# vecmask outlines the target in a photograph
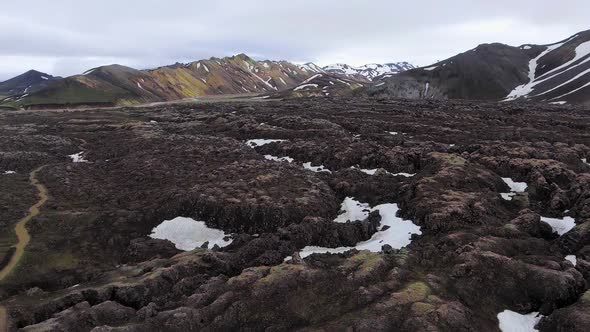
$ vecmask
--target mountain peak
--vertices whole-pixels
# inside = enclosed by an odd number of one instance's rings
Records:
[[[387,74],[396,74],[415,68],[415,67],[407,62],[400,62],[396,63],[377,64],[375,63],[356,67],[340,63],[335,64],[324,67],[323,70],[329,73],[350,76],[371,81],[380,76]]]
[[[32,69],[24,73],[8,80],[0,83],[0,96],[9,96],[23,94],[28,93],[39,90],[39,88],[46,86],[48,82],[53,81],[58,78],[48,74]]]

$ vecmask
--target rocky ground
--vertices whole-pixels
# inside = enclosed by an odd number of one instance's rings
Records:
[[[46,164],[37,177],[48,188],[49,200],[27,226],[32,239],[16,270],[0,283],[0,304],[7,309],[11,328],[32,331],[211,331],[216,330],[389,331],[499,331],[498,314],[507,310],[521,314],[538,313],[540,331],[586,331],[590,321],[590,166],[582,160],[590,160],[590,110],[531,104],[369,100],[324,98],[283,101],[218,103],[188,106],[176,105],[142,109],[0,112],[0,262],[10,256],[10,244],[14,242],[13,226],[36,200],[35,188],[28,183],[29,171]],[[421,227],[421,235],[413,235],[411,244],[399,250],[386,246],[379,252],[353,250],[340,254],[317,254],[301,259],[297,252],[306,246],[350,247],[382,230],[380,212],[373,212],[364,220],[336,224],[343,200],[349,196],[373,206],[397,202],[401,216]],[[179,216],[190,217],[232,234],[233,242],[228,247],[181,252],[172,242],[149,238],[154,226]],[[576,226],[561,235],[540,218],[574,218]],[[511,192],[503,177],[528,184],[527,189],[506,200],[500,194]],[[252,148],[245,143],[252,139],[284,140]],[[332,172],[314,172],[302,167],[305,162]],[[69,155],[80,153],[86,162],[73,162]],[[268,160],[267,156],[292,158],[292,162]]]

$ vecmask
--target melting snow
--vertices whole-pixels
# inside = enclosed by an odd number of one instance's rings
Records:
[[[391,175],[396,176],[410,177],[413,177],[417,174],[405,173],[401,172],[403,173],[390,173]]]
[[[306,84],[310,82],[316,78],[323,76],[322,74],[317,74],[315,75],[314,75],[308,79],[304,81],[301,83],[302,85]]]
[[[500,194],[503,199],[509,201],[511,201],[516,194],[517,193],[523,193],[528,187],[527,183],[521,182],[516,182],[514,181],[510,178],[502,178],[503,181],[510,187],[511,191],[510,193],[502,193]]]
[[[497,315],[499,322],[499,327],[502,332],[530,332],[539,331],[535,329],[535,325],[541,320],[542,316],[538,312],[534,312],[529,314],[523,315],[509,310],[505,310],[505,311]]]
[[[575,221],[575,219],[570,217],[565,217],[562,219],[553,218],[541,217],[541,221],[542,221],[548,224],[552,227],[553,231],[557,233],[561,236],[565,234],[571,230],[576,226]]]
[[[322,165],[318,166],[312,166],[312,163],[310,162],[306,163],[304,163],[303,166],[306,169],[317,173],[321,172],[332,173],[331,171],[326,168]]]
[[[252,148],[253,148],[269,144],[277,142],[283,142],[287,140],[279,139],[253,139],[247,141],[246,144]]]
[[[422,69],[427,71],[431,71],[437,68],[437,66],[432,66],[430,67],[422,68]]]
[[[520,193],[525,192],[525,191],[528,187],[527,183],[523,182],[516,182],[514,181],[510,178],[502,178],[502,179],[510,188],[512,192]]]
[[[516,193],[512,192],[510,193],[502,193],[500,194],[503,199],[508,201],[512,201],[513,197],[517,196],[516,195]]]
[[[360,242],[356,246],[352,247],[328,248],[311,246],[303,248],[300,254],[302,258],[309,256],[315,253],[342,253],[352,249],[363,250],[368,250],[372,252],[380,252],[383,245],[389,245],[395,249],[400,249],[407,246],[411,243],[411,236],[414,234],[421,235],[422,233],[419,226],[415,225],[412,221],[407,220],[397,217],[397,213],[399,209],[397,204],[383,204],[370,209],[370,211],[378,210],[382,218],[381,223],[381,227],[388,226],[388,229],[376,233],[367,241]],[[352,199],[348,202],[353,204],[352,211],[357,212],[360,207],[356,205],[357,202]],[[369,205],[360,205],[363,207]]]
[[[5,175],[16,174],[16,172],[14,171],[5,171],[4,173]]]
[[[569,255],[565,257],[565,260],[567,260],[571,262],[574,266],[577,266],[577,257],[574,255]]]
[[[50,78],[43,76],[40,77],[44,80],[48,80]]]
[[[590,165],[590,162],[589,164],[587,158],[582,158],[581,161],[586,164],[589,165]]]
[[[362,203],[357,201],[353,198],[347,197],[343,202],[341,206],[341,214],[333,221],[340,223],[346,223],[347,221],[351,221],[364,220],[368,217],[371,210],[370,205],[366,203]]]
[[[305,85],[301,85],[295,88],[294,87],[294,91],[297,91],[311,87],[314,88],[318,88],[318,84],[303,84]]]
[[[287,157],[278,157],[270,155],[266,155],[264,156],[266,160],[281,162],[286,162],[291,163],[295,160],[293,158]]]
[[[572,39],[559,43],[548,46],[547,49],[529,62],[529,81],[522,85],[516,87],[506,98],[506,100],[516,99],[520,97],[527,96],[531,93],[536,86],[545,81],[562,73],[555,74],[558,70],[569,67],[566,71],[581,65],[584,61],[576,65],[568,67],[573,63],[589,53],[590,53],[590,42],[580,44],[576,49],[576,56],[570,61],[536,78],[535,75],[539,60],[547,54],[560,47]],[[572,79],[549,90],[544,91],[536,96],[550,92],[578,78],[589,71],[587,71]]]
[[[555,102],[550,102],[549,104],[559,105],[563,105],[568,103],[565,101],[557,101]]]
[[[352,166],[351,169],[354,169],[359,170],[359,171],[372,176],[376,174],[379,169],[360,169],[354,166]],[[398,173],[392,173],[386,170],[384,170],[386,174],[388,174],[394,176],[414,177],[417,174],[405,173],[404,172]]]
[[[222,230],[214,229],[207,227],[205,222],[183,217],[178,217],[172,220],[168,220],[163,222],[152,231],[151,238],[171,241],[179,250],[190,251],[200,247],[205,243],[209,241],[208,248],[213,248],[214,244],[220,247],[228,246],[233,240],[226,240],[227,236]]]
[[[70,157],[74,163],[84,163],[89,161],[87,160],[85,160],[83,156],[84,152],[78,152],[80,153],[70,155],[67,157]]]

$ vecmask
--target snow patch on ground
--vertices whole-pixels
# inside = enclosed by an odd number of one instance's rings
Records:
[[[366,203],[362,203],[358,201],[353,198],[347,197],[343,202],[341,206],[340,215],[333,221],[340,223],[346,223],[347,221],[351,221],[364,220],[368,217],[371,210],[370,205]]]
[[[511,191],[510,193],[502,193],[500,194],[504,200],[510,201],[515,197],[517,193],[521,193],[525,192],[528,187],[527,183],[523,182],[516,182],[510,178],[502,178],[503,181],[510,187]]]
[[[379,169],[361,169],[354,166],[352,166],[351,169],[355,169],[361,172],[372,176],[376,174]],[[402,173],[392,173],[386,170],[384,170],[385,173],[389,175],[396,176],[410,177],[414,177],[416,175],[415,173],[413,174],[401,172]]]
[[[503,199],[507,201],[512,201],[513,197],[517,196],[516,195],[516,193],[512,192],[510,193],[502,193],[500,194]]]
[[[516,182],[510,178],[502,178],[502,179],[510,188],[512,192],[520,193],[525,192],[528,187],[527,183],[523,182]]]
[[[575,219],[570,217],[564,217],[563,219],[553,218],[541,217],[541,221],[542,221],[550,225],[555,233],[557,233],[561,236],[567,233],[571,230],[576,226],[575,221]]]
[[[568,103],[565,101],[557,101],[555,102],[551,102],[548,104],[559,105],[563,105]]]
[[[165,221],[155,228],[154,228],[150,237],[156,239],[168,240],[175,244],[176,248],[185,251],[190,251],[201,247],[204,243],[209,242],[208,247],[210,249],[217,245],[222,248],[231,244],[232,240],[226,240],[228,235],[221,230],[210,228],[206,226],[205,222],[183,217],[178,217],[174,219]]]
[[[303,164],[304,169],[312,171],[317,173],[324,172],[328,173],[332,173],[333,172],[326,168],[322,165],[316,166],[312,166],[312,163],[310,162]]]
[[[269,144],[277,142],[277,143],[286,141],[287,140],[279,139],[254,139],[246,141],[248,142],[245,143],[252,148],[258,147]]]
[[[523,315],[509,310],[505,310],[505,311],[497,315],[499,322],[499,327],[502,332],[532,332],[537,331],[534,326],[541,320],[542,316],[538,312],[534,312],[529,314]]]
[[[286,162],[291,163],[295,160],[293,158],[287,157],[278,157],[270,155],[266,155],[264,156],[266,160],[274,161],[279,162]]]
[[[84,152],[81,152],[67,156],[71,158],[74,163],[84,163],[89,161],[87,160],[85,160],[83,156]]]
[[[586,164],[589,165],[590,165],[590,162],[589,164],[587,158],[582,158],[581,161]]]
[[[430,66],[432,67],[421,68],[426,71],[431,71],[437,68],[439,66]]]
[[[565,260],[569,261],[575,266],[577,266],[577,257],[574,255],[569,255],[565,257]]]
[[[6,171],[2,174],[7,175],[16,174],[16,172],[14,171]]]
[[[412,221],[397,217],[397,213],[399,209],[397,204],[383,204],[370,209],[370,211],[374,211],[378,210],[382,218],[381,223],[381,227],[389,227],[388,229],[375,233],[371,239],[359,243],[353,247],[328,248],[311,246],[303,248],[300,253],[300,257],[304,258],[315,253],[342,253],[352,249],[356,249],[360,251],[365,250],[373,252],[380,252],[383,245],[389,245],[394,249],[400,249],[407,246],[412,242],[411,238],[413,234],[421,235],[422,233],[419,226],[415,225]],[[351,198],[348,203],[353,204],[352,209],[357,212],[360,208],[355,200]],[[359,202],[362,206],[369,206]]]

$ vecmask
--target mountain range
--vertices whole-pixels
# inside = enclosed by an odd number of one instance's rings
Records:
[[[557,43],[542,45],[527,44],[516,47],[498,43],[482,44],[475,48],[429,66],[417,68],[406,62],[367,65],[355,67],[344,64],[337,64],[321,67],[313,63],[299,65],[284,61],[257,61],[244,54],[222,58],[214,58],[183,64],[179,63],[154,69],[139,70],[119,65],[112,65],[95,68],[82,74],[64,78],[55,77],[35,71],[30,71],[0,84],[0,106],[15,108],[39,108],[50,107],[131,105],[153,102],[179,100],[211,95],[250,95],[262,98],[323,97],[357,94],[382,98],[455,99],[504,101],[530,101],[560,104],[590,104],[590,30],[579,33]]]
[[[285,61],[257,61],[243,54],[230,57],[208,59],[185,64],[177,63],[173,65],[146,70],[139,70],[119,65],[108,65],[89,70],[82,74],[60,79],[45,74],[32,71],[5,82],[7,92],[0,105],[17,108],[44,107],[99,106],[129,105],[153,102],[178,100],[202,96],[215,95],[263,94],[270,95],[296,88],[304,82],[319,73],[333,77],[333,81],[338,83],[331,91],[341,87],[359,88],[370,82],[377,72],[397,73],[413,66],[406,63],[399,65],[373,65],[362,67],[350,74],[345,72],[330,72],[333,66],[322,68],[312,63],[298,65]],[[315,94],[310,89],[301,89],[297,96],[318,95],[325,95],[325,93]],[[48,77],[48,80],[40,80],[46,84],[41,85],[38,77]],[[351,89],[340,89],[335,95]]]

